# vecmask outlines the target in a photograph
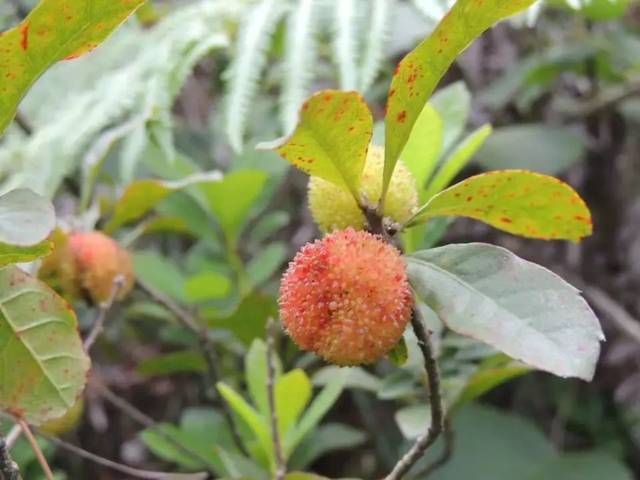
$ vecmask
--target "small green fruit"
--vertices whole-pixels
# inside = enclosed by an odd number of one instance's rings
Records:
[[[310,209],[314,219],[322,231],[329,232],[336,230],[343,230],[349,227],[359,230],[366,229],[366,219],[350,192],[318,177],[311,177],[309,183],[308,197]],[[385,203],[384,215],[395,222],[401,223],[410,218],[417,206],[417,194],[416,183],[411,173],[400,160],[395,169]],[[370,144],[361,181],[360,190],[361,195],[374,207],[380,201],[384,163],[384,149]]]

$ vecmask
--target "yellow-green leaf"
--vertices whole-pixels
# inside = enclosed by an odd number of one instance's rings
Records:
[[[359,201],[358,188],[373,130],[373,122],[371,114],[362,96],[356,92],[343,92],[331,90],[326,90],[315,94],[305,102],[300,112],[300,122],[291,136],[271,142],[260,144],[257,148],[277,151],[280,156],[310,175],[317,176],[349,190]]]
[[[78,57],[94,49],[104,40],[144,2],[144,0],[42,0],[18,26],[0,35],[0,49],[2,61],[0,63],[0,133],[3,132],[14,116],[19,102],[36,79],[55,62],[65,59]]]
[[[53,246],[52,242],[46,240],[35,245],[29,246],[18,246],[0,242],[0,267],[13,263],[29,262],[41,257],[48,255],[52,252]]]
[[[48,420],[60,417],[74,404],[84,387],[90,362],[83,349],[78,333],[77,319],[69,305],[47,286],[14,266],[0,268],[0,362],[0,410],[8,411],[38,425]]]
[[[564,239],[576,241],[592,233],[592,221],[590,212],[583,200],[569,185],[553,177],[522,170],[505,170],[481,174],[467,179],[443,191],[431,199],[417,214],[415,224],[437,216],[462,216],[476,219],[510,233],[532,238],[549,239]]]
[[[497,22],[522,10],[533,4],[535,0],[458,0],[429,37],[422,42],[400,62],[392,81],[388,96],[385,137],[385,163],[383,192],[386,193],[396,163],[409,137],[417,118],[439,82],[456,58],[472,41]]]

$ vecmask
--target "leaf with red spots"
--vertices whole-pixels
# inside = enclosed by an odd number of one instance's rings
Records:
[[[383,192],[387,191],[389,182],[398,159],[422,110],[439,82],[456,58],[472,41],[497,22],[522,10],[533,4],[535,0],[458,0],[430,36],[422,42],[399,63],[389,91],[386,117],[385,162]]]
[[[577,290],[551,271],[518,257],[506,249],[487,244],[473,243],[446,246],[414,253],[406,258],[408,276],[417,296],[433,309],[446,326],[457,333],[485,343],[530,366],[564,377],[576,377],[588,380],[592,379],[604,336],[598,320],[589,306]]]
[[[258,149],[274,150],[292,164],[310,175],[317,176],[349,190],[359,200],[358,188],[373,130],[373,122],[371,114],[362,96],[356,92],[344,92],[325,90],[315,94],[304,104],[300,112],[300,118],[297,128],[290,136],[272,142],[259,144]]]
[[[0,35],[0,134],[4,131],[14,116],[19,102],[36,79],[53,64],[58,61],[78,57],[94,49],[103,41],[146,0],[42,0],[18,26]]]
[[[0,409],[13,413],[37,425],[51,419],[60,417],[74,404],[84,388],[90,362],[83,349],[79,335],[76,316],[65,301],[43,283],[33,278],[15,266],[8,266],[0,269],[0,379]]]
[[[440,216],[462,216],[477,219],[504,231],[526,237],[544,239],[563,239],[577,241],[592,233],[592,223],[590,211],[580,196],[567,184],[553,177],[522,170],[503,170],[473,176],[443,191],[434,197],[418,211],[412,224],[422,223],[430,218]]]

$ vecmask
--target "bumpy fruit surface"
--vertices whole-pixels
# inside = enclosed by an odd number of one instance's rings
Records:
[[[316,353],[328,361],[340,365],[355,365],[375,362],[391,349],[399,340],[410,318],[412,299],[404,264],[397,250],[377,237],[367,232],[349,229],[335,232],[316,242],[307,244],[298,253],[283,276],[280,291],[280,315],[286,330],[299,347]]]
[[[105,302],[111,297],[114,286],[114,280],[118,275],[122,275],[124,280],[116,298],[120,300],[126,297],[133,287],[134,280],[132,260],[128,252],[117,244],[113,239],[103,233],[102,232],[74,233],[69,239],[68,245],[75,266],[77,278],[82,288],[87,291],[94,302],[99,303]]]
[[[365,218],[351,193],[329,182],[318,177],[311,177],[309,182],[308,197],[310,209],[315,220],[322,231],[327,232],[344,229],[350,227],[360,230],[364,229],[366,224]],[[385,202],[385,208],[384,215],[399,223],[409,219],[416,209],[418,199],[415,179],[405,165],[400,160],[394,171],[390,184],[389,192]],[[378,146],[370,145],[361,181],[360,191],[372,205],[376,206],[380,199],[381,194],[384,163],[384,149]]]

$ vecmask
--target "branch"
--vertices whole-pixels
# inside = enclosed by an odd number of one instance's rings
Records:
[[[449,422],[445,419],[443,436],[444,442],[444,449],[441,455],[434,461],[426,466],[420,473],[420,478],[425,478],[438,469],[446,464],[450,459],[453,453],[454,443],[454,433]]]
[[[268,403],[270,414],[271,430],[273,447],[275,459],[275,480],[284,480],[286,473],[286,466],[279,432],[278,417],[276,408],[274,388],[275,388],[275,356],[274,347],[276,330],[276,325],[273,318],[269,318],[267,326],[267,383]]]
[[[152,429],[154,433],[169,443],[170,443],[184,454],[197,462],[207,466],[208,468],[212,468],[210,461],[205,457],[193,450],[176,438],[158,427],[155,421],[126,400],[110,390],[110,389],[92,379],[91,386],[97,390],[100,395],[112,405],[127,415],[136,422],[145,428]]]
[[[4,437],[0,434],[0,480],[23,480],[18,466],[12,459],[10,455],[9,449],[6,442]]]
[[[433,351],[430,339],[430,333],[427,329],[418,308],[414,304],[412,319],[412,326],[424,359],[425,369],[427,373],[431,411],[431,423],[426,433],[419,437],[411,448],[396,464],[390,473],[383,480],[401,480],[424,454],[427,449],[433,444],[444,429],[444,411],[438,366]]]
[[[84,341],[83,345],[86,352],[88,353],[100,334],[102,333],[107,316],[113,305],[118,294],[122,288],[125,282],[125,277],[121,274],[114,276],[111,294],[107,300],[99,305],[99,312],[92,329]]]
[[[640,80],[636,80],[625,84],[603,89],[594,97],[585,101],[568,101],[564,104],[557,107],[558,112],[565,121],[579,120],[590,117],[596,114],[615,106],[623,101],[636,96],[640,96]]]
[[[215,346],[209,336],[207,328],[200,325],[190,312],[183,309],[169,298],[149,285],[138,279],[137,283],[144,290],[155,300],[173,313],[181,324],[197,336],[207,367],[206,391],[209,397],[213,400],[220,399],[215,393],[215,386],[220,380],[217,364],[219,363]],[[224,417],[236,446],[243,454],[247,454],[231,412],[226,402],[219,402]]]
[[[25,420],[21,419],[17,420],[33,451],[34,452],[47,480],[54,480],[54,476],[52,471],[38,443]]]
[[[170,473],[150,471],[133,468],[105,458],[92,453],[58,438],[36,430],[38,435],[44,438],[58,447],[68,451],[95,463],[133,477],[149,480],[177,480],[181,479],[188,480],[204,480],[208,477],[206,473],[182,474],[184,475]]]

